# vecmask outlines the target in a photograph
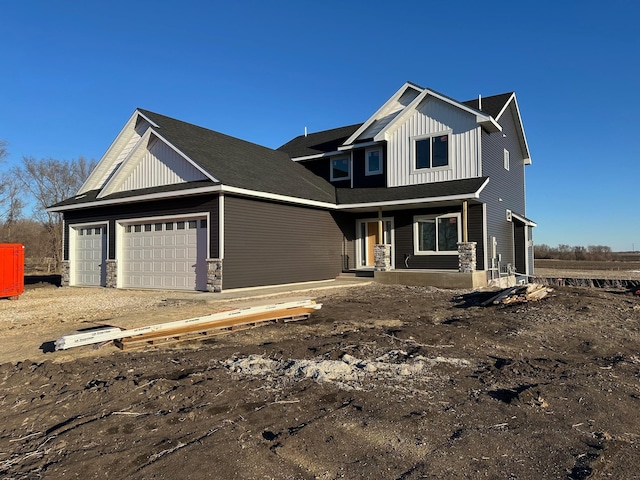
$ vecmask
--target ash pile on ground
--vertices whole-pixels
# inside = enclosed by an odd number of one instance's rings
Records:
[[[637,478],[640,467],[640,299],[631,292],[560,288],[539,302],[481,307],[488,293],[372,285],[336,292],[317,299],[324,307],[306,321],[264,327],[202,341],[124,352],[114,349],[60,363],[27,361],[0,364],[0,478],[44,478],[319,479],[420,479],[497,478],[534,480],[545,479]]]

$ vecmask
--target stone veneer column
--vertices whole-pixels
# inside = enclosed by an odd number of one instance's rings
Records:
[[[106,288],[117,288],[117,260],[113,259],[106,259]]]
[[[70,262],[67,260],[63,260],[61,263],[61,286],[69,286],[70,282]]]
[[[374,244],[374,257],[375,271],[391,271],[391,245],[385,244]]]
[[[222,267],[223,259],[207,259],[207,291],[212,292],[222,292]]]
[[[460,242],[458,244],[459,265],[459,272],[470,273],[476,271],[476,250],[477,242]]]

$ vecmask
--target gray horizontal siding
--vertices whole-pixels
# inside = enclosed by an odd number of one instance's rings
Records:
[[[223,289],[248,287],[330,279],[334,278],[341,272],[342,242],[342,235],[330,212],[326,211],[235,197],[226,195],[225,200],[224,216],[225,228],[225,248],[223,266]]]
[[[525,167],[511,110],[507,109],[499,121],[504,132],[489,133],[482,131],[482,176],[490,176],[490,180],[479,198],[486,203],[487,231],[486,238],[488,249],[488,262],[491,266],[491,248],[492,236],[497,239],[496,256],[501,255],[501,266],[516,265],[513,224],[506,220],[506,209],[526,216],[525,186]],[[510,153],[510,168],[507,172],[504,168],[504,151],[505,147]]]

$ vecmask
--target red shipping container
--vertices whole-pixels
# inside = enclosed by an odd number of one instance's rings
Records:
[[[0,298],[10,297],[16,300],[24,291],[24,246],[21,244],[0,244]]]

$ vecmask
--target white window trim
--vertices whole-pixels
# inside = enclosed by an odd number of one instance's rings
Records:
[[[341,156],[337,157],[330,158],[330,181],[342,181],[351,180],[351,173],[352,169],[351,160],[350,156]],[[348,175],[344,177],[334,178],[333,171],[333,162],[338,160],[346,160],[348,167]]]
[[[369,148],[365,149],[365,176],[376,175],[383,173],[383,153],[381,147],[377,147],[373,148]],[[369,153],[373,152],[378,151],[380,160],[379,164],[379,168],[376,170],[371,170],[369,167],[369,156],[368,158]]]
[[[451,164],[452,156],[452,129],[422,135],[410,137],[411,147],[411,171],[415,173],[424,172],[448,170],[452,168]],[[447,158],[448,162],[446,166],[436,167],[429,167],[417,168],[416,165],[417,159],[416,142],[444,135],[448,135],[447,148]]]
[[[435,215],[424,215],[414,216],[413,221],[413,235],[414,255],[457,255],[459,251],[453,250],[441,251],[437,250],[438,246],[437,238],[438,240],[438,219],[445,218],[457,218],[458,242],[460,242],[462,237],[461,213],[447,213],[449,214]],[[435,220],[436,230],[436,250],[430,251],[422,251],[418,249],[419,243],[419,230],[418,226],[420,220]]]
[[[504,152],[504,166],[505,170],[509,171],[510,169],[510,156],[509,152],[505,147]]]

